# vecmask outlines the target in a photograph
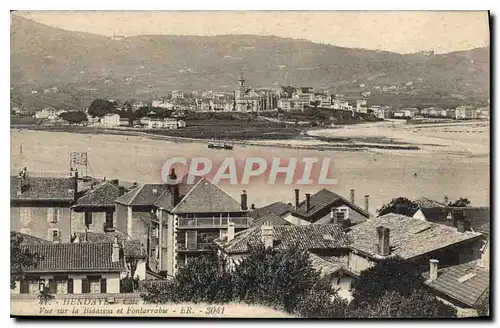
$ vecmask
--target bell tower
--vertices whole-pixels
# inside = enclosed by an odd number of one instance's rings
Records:
[[[238,80],[238,87],[235,93],[235,99],[239,99],[240,98],[244,95],[246,90],[244,74],[243,75],[243,71],[241,71],[240,74],[240,76]]]

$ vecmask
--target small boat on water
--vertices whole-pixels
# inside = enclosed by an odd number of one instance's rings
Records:
[[[233,150],[233,145],[228,142],[224,141],[214,140],[212,140],[208,142],[208,148],[223,149]]]

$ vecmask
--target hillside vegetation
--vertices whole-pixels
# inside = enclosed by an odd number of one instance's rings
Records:
[[[178,36],[162,35],[129,37],[119,41],[104,36],[64,30],[47,26],[12,14],[11,33],[11,67],[12,103],[28,106],[46,106],[51,102],[76,109],[87,107],[92,99],[101,97],[121,99],[151,99],[156,95],[161,96],[174,89],[189,90],[212,90],[233,91],[240,70],[244,70],[248,83],[253,87],[268,87],[284,85],[304,85],[326,89],[333,92],[359,94],[364,91],[372,91],[375,85],[402,85],[412,81],[412,87],[406,94],[411,98],[440,99],[455,94],[463,95],[474,101],[489,99],[489,47],[438,55],[409,54],[403,55],[389,52],[344,48],[302,40],[267,36],[243,35],[208,36]],[[43,94],[43,88],[59,87],[56,93]]]

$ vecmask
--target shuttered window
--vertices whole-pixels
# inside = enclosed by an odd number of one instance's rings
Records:
[[[57,289],[56,282],[54,279],[49,279],[49,293],[51,294],[55,294],[57,293]]]
[[[85,225],[87,228],[88,229],[92,223],[92,212],[85,212]]]
[[[60,233],[59,229],[48,229],[47,236],[48,240],[54,242],[60,242]]]
[[[103,277],[100,281],[100,292],[103,293],[107,293],[107,280],[104,278]]]
[[[20,281],[20,293],[24,294],[29,292],[29,285],[28,287],[29,282],[26,280],[24,279]]]
[[[101,279],[101,276],[97,275],[93,275],[91,276],[87,276],[87,279],[85,279],[87,286],[87,293],[97,294],[101,293],[102,288],[106,283],[105,281],[103,284],[103,280],[106,281],[106,279]],[[82,284],[82,288],[83,290],[83,286]]]
[[[90,293],[90,284],[88,279],[82,279],[82,293]]]
[[[113,228],[113,212],[108,211],[105,215],[105,229],[108,230],[112,230]]]
[[[67,293],[69,294],[73,294],[73,285],[74,283],[72,278],[70,278],[69,280],[68,278],[67,285]]]

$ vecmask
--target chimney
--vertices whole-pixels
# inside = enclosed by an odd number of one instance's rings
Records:
[[[173,168],[172,167],[171,172],[168,177],[168,183],[166,184],[170,184],[173,185],[178,183],[176,183],[177,177],[177,176],[175,172],[175,169]]]
[[[246,190],[243,190],[241,196],[241,209],[244,210],[248,210],[247,201],[247,197]]]
[[[365,211],[368,212],[369,212],[369,195],[365,195],[364,198],[365,196]]]
[[[295,189],[295,208],[297,209],[299,206],[300,199],[299,196],[299,191],[300,193],[299,189]]]
[[[265,248],[273,247],[274,241],[274,231],[273,226],[266,222],[265,224],[261,226],[261,238],[263,245],[264,243]]]
[[[227,235],[227,242],[228,242],[234,239],[235,235],[235,227],[234,222],[229,222],[228,226]]]
[[[112,262],[118,262],[119,260],[120,245],[118,243],[118,238],[116,237],[115,236],[114,240],[112,252]]]
[[[382,226],[378,226],[377,229],[377,242],[378,254],[382,256],[386,256],[390,254],[390,229],[386,228]]]
[[[310,208],[310,195],[311,197],[310,193],[307,193],[305,194],[306,198],[306,212],[309,212]]]
[[[430,280],[432,281],[437,279],[438,277],[438,268],[439,260],[435,259],[430,259]]]
[[[350,200],[353,205],[355,202],[355,189],[350,189]]]
[[[465,217],[463,211],[459,210],[455,210],[453,211],[452,212],[452,217],[454,224],[457,229],[457,233],[458,232],[462,233],[466,231],[466,226]]]

